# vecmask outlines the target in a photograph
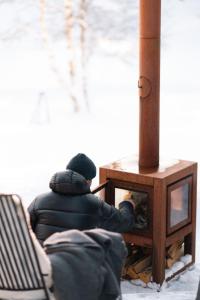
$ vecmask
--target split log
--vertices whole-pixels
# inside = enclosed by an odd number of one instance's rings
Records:
[[[139,276],[135,271],[133,267],[133,265],[132,265],[128,267],[126,271],[126,275],[127,275],[132,279],[139,279]]]
[[[152,258],[151,256],[147,256],[145,257],[144,257],[135,262],[132,266],[132,267],[137,274],[141,272],[150,266],[152,262]]]
[[[178,241],[170,246],[168,250],[167,251],[167,258],[171,258],[172,259],[176,256],[176,252],[180,249],[181,249],[183,244],[183,240],[179,240],[181,241]]]
[[[152,268],[149,268],[147,269],[142,272],[137,275],[139,275],[139,279],[141,279],[145,284],[146,282],[146,284],[152,280]]]
[[[167,268],[171,268],[175,262],[177,262],[183,254],[183,250],[184,249],[180,248],[175,250],[177,251],[173,253],[173,257],[172,258],[168,258],[166,261],[166,266]]]

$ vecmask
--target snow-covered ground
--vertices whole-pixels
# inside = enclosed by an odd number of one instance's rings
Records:
[[[1,50],[0,63],[0,164],[1,168],[0,177],[0,192],[13,192],[21,195],[26,206],[31,202],[36,195],[48,190],[48,183],[54,172],[64,169],[69,159],[78,152],[84,152],[88,155],[100,166],[125,156],[138,154],[138,97],[137,93],[138,59],[136,50],[132,64],[125,64],[116,57],[104,56],[101,50],[91,57],[88,69],[88,89],[90,104],[90,113],[85,110],[82,103],[82,110],[75,115],[72,111],[72,106],[68,98],[67,91],[59,85],[57,80],[51,72],[47,55],[45,51],[30,44],[16,43],[15,47],[0,45]],[[161,157],[196,161],[200,161],[200,104],[199,100],[200,92],[199,76],[200,62],[199,58],[200,48],[200,42],[197,37],[200,30],[200,21],[199,16],[194,18],[194,12],[198,13],[198,5],[197,0],[189,1],[177,1],[171,8],[168,21],[163,30],[163,39],[161,75],[161,96],[160,153]],[[198,192],[197,227],[197,253],[196,264],[183,274],[163,286],[160,292],[155,289],[145,288],[126,282],[122,282],[123,299],[127,300],[144,298],[149,300],[158,299],[190,300],[195,299],[197,285],[200,275],[200,234],[199,207],[200,197]],[[58,43],[56,50],[56,57],[61,61],[65,61],[65,55],[63,45]],[[98,184],[98,175],[94,182],[94,186]],[[122,47],[130,46],[124,42]]]

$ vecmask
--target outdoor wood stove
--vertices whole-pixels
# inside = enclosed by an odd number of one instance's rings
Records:
[[[168,280],[171,277],[165,278],[166,251],[173,243],[184,240],[184,254],[190,254],[192,257],[192,261],[177,272],[180,272],[195,261],[195,238],[196,214],[197,163],[188,161],[181,160],[168,162],[159,162],[159,118],[160,62],[160,30],[161,0],[140,0],[140,75],[138,84],[140,99],[140,125],[139,158],[130,157],[119,160],[100,168],[100,185],[96,190],[96,192],[104,189],[105,201],[116,206],[119,200],[123,200],[127,193],[132,197],[142,201],[144,212],[137,218],[137,227],[133,233],[125,233],[124,236],[126,242],[134,243],[136,245],[149,248],[152,254],[152,269],[153,281],[162,284],[164,279]]]
[[[101,196],[104,194],[104,200],[110,204],[117,206],[118,202],[122,201],[128,192],[138,199],[138,201],[143,201],[146,213],[145,218],[137,220],[136,228],[133,233],[125,233],[124,236],[125,241],[140,246],[152,249],[152,269],[153,281],[162,284],[164,279],[169,280],[171,278],[165,278],[166,258],[166,249],[173,244],[183,239],[184,241],[184,254],[188,254],[192,255],[192,259],[190,263],[185,266],[172,276],[182,271],[195,261],[195,235],[196,213],[196,193],[197,163],[182,160],[171,162],[161,163],[158,168],[147,169],[138,167],[138,160],[130,157],[122,159],[107,165],[100,168],[100,185],[96,192],[105,189]]]

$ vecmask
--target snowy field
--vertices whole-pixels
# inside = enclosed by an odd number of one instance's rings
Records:
[[[57,80],[50,70],[48,58],[45,51],[30,44],[17,43],[11,47],[0,44],[1,53],[0,60],[0,155],[0,192],[17,193],[22,197],[24,203],[27,207],[35,196],[48,190],[48,183],[54,172],[64,170],[69,159],[78,152],[84,152],[93,159],[98,167],[125,156],[138,154],[138,96],[137,92],[138,62],[137,52],[132,64],[127,64],[115,57],[103,55],[101,50],[92,56],[87,70],[90,111],[85,110],[83,100],[80,104],[81,112],[74,114],[66,89],[60,86]],[[169,27],[164,36],[162,52],[161,81],[161,100],[160,153],[161,159],[182,159],[200,162],[200,87],[199,76],[200,62],[199,58],[200,48],[200,42],[197,36],[200,31],[200,18],[193,18],[191,11],[197,8],[197,0],[190,0],[181,6],[180,2],[172,8],[177,9],[185,8],[179,14],[179,19],[175,21],[175,11],[171,10],[171,18],[168,22]],[[191,300],[195,299],[198,281],[200,276],[200,221],[199,212],[200,194],[198,192],[197,223],[196,264],[184,273],[163,286],[159,293],[156,289],[145,288],[126,282],[122,282],[123,300],[158,299]],[[65,59],[62,44],[57,46],[57,56],[61,61]],[[98,176],[94,181],[93,186],[98,185]],[[200,186],[198,180],[198,191]]]

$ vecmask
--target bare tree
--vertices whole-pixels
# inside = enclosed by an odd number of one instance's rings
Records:
[[[78,21],[79,19],[80,31],[80,42],[81,56],[82,76],[82,84],[83,96],[87,110],[89,110],[89,104],[87,88],[86,64],[87,60],[86,55],[86,46],[87,48],[86,41],[86,34],[88,27],[87,20],[86,22],[87,8],[87,1],[85,0],[80,0],[79,12]]]
[[[63,78],[60,74],[59,70],[55,62],[55,56],[53,50],[51,46],[51,43],[48,31],[46,24],[45,18],[46,12],[46,0],[40,0],[40,22],[42,39],[45,46],[46,47],[50,63],[50,66],[52,71],[57,77],[61,85],[65,85],[65,82]]]
[[[75,112],[79,111],[79,107],[77,98],[75,94],[75,87],[74,89],[75,83],[75,68],[74,53],[73,34],[74,19],[73,12],[73,1],[71,0],[64,0],[65,17],[66,23],[65,28],[67,44],[68,56],[68,64],[70,80],[70,96],[74,105],[74,110]]]

